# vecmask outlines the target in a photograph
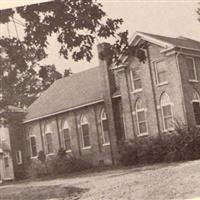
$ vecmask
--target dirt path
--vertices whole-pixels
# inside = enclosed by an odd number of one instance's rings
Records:
[[[0,200],[6,200],[6,193],[18,191],[26,191],[31,188],[53,187],[64,188],[69,190],[64,199],[99,200],[125,200],[146,199],[150,200],[183,199],[200,199],[200,161],[192,161],[183,163],[163,165],[155,165],[143,167],[137,167],[129,169],[112,170],[96,173],[92,173],[72,178],[60,179],[38,182],[32,182],[13,185],[2,186],[0,187]],[[25,197],[22,199],[17,199],[16,195],[15,198],[7,198],[10,200],[31,200],[35,198],[27,199]],[[75,195],[69,195],[71,191],[76,192]],[[43,196],[39,199],[45,199]],[[52,198],[54,197],[52,192]],[[2,194],[4,194],[2,198],[1,197]]]

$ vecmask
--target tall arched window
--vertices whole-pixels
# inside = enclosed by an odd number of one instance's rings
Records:
[[[196,92],[198,91],[194,91],[193,93],[193,97],[192,102],[194,114],[196,123],[196,125],[200,125],[200,98],[198,93]]]
[[[101,120],[102,134],[102,144],[105,145],[110,143],[109,139],[109,135],[108,124],[107,115],[104,108],[103,110],[102,108],[101,115]]]
[[[49,123],[47,125],[46,123],[45,130],[45,138],[46,146],[47,154],[49,154],[53,153],[53,142],[52,138],[53,130],[52,132],[51,127]]]
[[[173,121],[172,103],[171,102],[169,96],[165,93],[163,93],[161,97],[160,103],[161,105],[162,119],[163,123],[164,131],[170,130],[174,128]]]
[[[88,147],[90,147],[90,141],[89,128],[89,124],[87,119],[83,114],[81,117],[80,125],[81,124],[82,140],[82,142],[83,148]]]
[[[137,123],[139,134],[140,135],[144,135],[148,134],[147,125],[146,119],[146,115],[145,111],[146,113],[145,109],[146,110],[141,99],[138,99],[136,103],[136,111]]]
[[[62,124],[62,131],[63,145],[66,151],[71,151],[71,139],[69,126],[67,120],[64,120]]]

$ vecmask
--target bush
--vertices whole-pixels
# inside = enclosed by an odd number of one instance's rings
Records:
[[[27,170],[27,174],[29,178],[35,178],[42,177],[46,176],[50,174],[48,171],[46,164],[36,159],[34,160],[32,160]]]
[[[126,166],[128,165],[132,165],[140,163],[148,163],[167,162],[171,162],[191,160],[200,159],[200,129],[195,127],[184,127],[176,127],[176,130],[172,133],[166,134],[164,138],[160,141],[154,138],[146,137],[146,139],[139,139],[136,143],[132,141],[127,142],[120,146],[120,160],[122,164]]]
[[[50,164],[52,169],[52,173],[55,174],[65,174],[73,172],[81,171],[86,170],[93,167],[92,166],[92,165],[85,161],[79,158],[74,157],[72,154],[66,154],[65,150],[64,149],[60,149],[58,152],[57,156],[53,159],[52,160],[51,164]]]
[[[136,145],[131,141],[128,142],[120,145],[120,161],[124,166],[128,166],[133,165],[138,163],[138,156],[137,158],[138,151]]]
[[[79,158],[75,158],[74,156],[70,154],[66,154],[65,150],[61,148],[58,152],[56,156],[48,157],[45,156],[44,152],[40,151],[38,154],[38,159],[32,160],[30,162],[27,172],[28,172],[28,176],[33,178],[42,177],[49,175],[53,175],[68,174],[74,172],[76,172],[86,170],[92,168],[93,166],[87,162]]]

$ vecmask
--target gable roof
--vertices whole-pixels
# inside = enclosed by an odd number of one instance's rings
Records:
[[[24,123],[47,117],[53,115],[71,110],[103,101],[103,90],[101,82],[100,71],[100,67],[96,67],[91,69],[78,73],[71,75],[73,76],[63,78],[56,81],[27,109],[27,114]],[[136,32],[132,39],[130,43],[136,42],[141,39],[160,45],[167,49],[176,47],[196,49],[196,50],[200,51],[200,42],[198,41],[183,37],[176,38],[147,33],[141,32]],[[114,92],[113,96],[117,96],[121,94],[115,93]]]
[[[56,81],[27,109],[27,114],[24,122],[27,122],[46,117],[50,115],[56,114],[60,112],[69,110],[82,105],[88,104],[99,101],[103,101],[102,89],[100,75],[100,67],[96,67],[79,73],[74,74],[69,77],[62,78]]]
[[[140,37],[147,41],[152,39],[152,41],[156,41],[162,45],[162,46],[167,48],[172,47],[177,47],[189,49],[200,50],[200,41],[195,40],[188,38],[180,36],[181,37],[170,37],[159,35],[149,33],[141,32],[136,32],[132,38],[131,40],[131,44],[137,37]]]

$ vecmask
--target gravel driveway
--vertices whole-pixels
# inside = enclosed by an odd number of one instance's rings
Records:
[[[42,187],[46,186],[47,187],[76,188],[83,191],[80,195],[68,196],[59,199],[63,199],[100,200],[129,200],[142,199],[147,200],[188,199],[200,199],[200,160],[182,163],[164,164],[154,165],[142,167],[134,167],[127,169],[110,170],[106,171],[79,175],[77,177],[44,181],[33,182],[1,186],[0,188],[0,200],[6,200],[4,195],[4,199],[1,198],[1,194],[11,191],[18,190],[22,190],[26,191],[27,188]],[[22,200],[21,198],[16,200]]]

